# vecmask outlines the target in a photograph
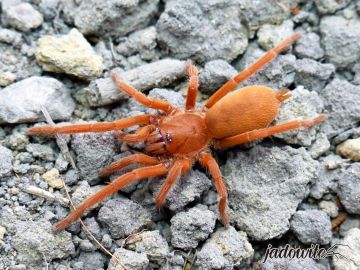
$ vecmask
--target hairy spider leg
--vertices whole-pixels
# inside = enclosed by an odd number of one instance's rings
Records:
[[[110,164],[110,165],[102,169],[102,170],[99,175],[103,177],[107,176],[114,172],[118,171],[132,164],[137,163],[143,165],[148,165],[148,166],[152,165],[156,165],[160,163],[160,162],[157,158],[153,157],[147,155],[142,153],[137,153],[139,154],[134,154],[123,158]]]
[[[148,125],[138,129],[135,133],[131,134],[123,133],[119,133],[115,134],[116,137],[123,141],[127,143],[131,143],[142,142],[146,140],[149,136],[151,132],[152,132],[156,129],[155,125]]]
[[[316,124],[325,120],[327,116],[323,115],[319,115],[319,116],[313,119],[300,121],[298,120],[261,129],[254,130],[219,140],[215,140],[214,145],[215,148],[220,149],[228,148],[233,146],[250,142],[259,139],[265,138],[274,134],[294,129],[301,127],[310,127]]]
[[[218,206],[221,220],[225,227],[228,227],[229,223],[229,218],[228,214],[226,210],[227,202],[227,190],[219,167],[216,161],[212,156],[212,155],[208,153],[204,153],[200,158],[200,162],[210,173],[211,174],[214,181],[215,187],[217,191],[219,200],[218,202]]]
[[[67,134],[87,132],[101,132],[124,129],[136,125],[149,124],[151,119],[155,115],[148,115],[139,115],[127,118],[116,120],[112,122],[103,122],[97,123],[79,124],[59,126],[48,125],[29,128],[26,132],[31,135],[50,134]]]
[[[157,208],[160,209],[163,205],[167,196],[170,191],[171,188],[181,175],[188,171],[191,167],[191,162],[188,160],[177,160],[174,164],[169,170],[169,172],[157,195],[155,201]]]
[[[198,70],[195,65],[192,64],[191,60],[188,60],[186,64],[186,70],[188,74],[189,78],[188,92],[187,95],[185,108],[187,111],[194,110],[196,107],[196,103],[198,91],[199,81]]]
[[[160,176],[166,173],[169,170],[162,164],[158,164],[158,165],[140,168],[134,170],[119,177],[109,184],[91,196],[83,202],[75,209],[65,218],[53,226],[52,229],[53,232],[58,233],[66,228],[72,223],[78,219],[83,215],[86,210],[103,200],[105,198],[109,196],[133,182],[155,176]]]
[[[271,61],[294,42],[300,38],[300,33],[295,33],[294,35],[286,39],[281,42],[259,59],[253,64],[236,75],[228,81],[213,94],[207,101],[204,106],[204,110],[208,109],[212,106],[229,92],[237,87],[237,85],[245,80],[256,72],[262,68]]]
[[[144,106],[158,110],[161,110],[168,114],[174,109],[172,105],[169,103],[165,101],[159,99],[155,99],[148,97],[138,90],[126,83],[117,72],[112,72],[111,76],[114,81],[119,89],[126,93]]]

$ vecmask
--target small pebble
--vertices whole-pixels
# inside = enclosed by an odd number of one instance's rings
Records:
[[[336,149],[337,153],[344,157],[349,159],[353,161],[360,161],[360,138],[355,138],[357,139],[349,139],[342,143],[338,145]]]
[[[58,170],[54,168],[49,171],[48,171],[42,176],[48,184],[52,187],[57,189],[61,189],[63,187],[63,183],[61,179],[61,177]]]

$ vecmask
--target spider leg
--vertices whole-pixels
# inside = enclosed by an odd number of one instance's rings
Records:
[[[165,101],[159,99],[155,99],[148,97],[138,90],[126,83],[121,77],[118,73],[114,72],[111,75],[118,88],[126,93],[140,103],[147,107],[159,110],[161,110],[168,114],[174,109],[171,104]]]
[[[226,213],[227,199],[227,192],[225,184],[223,180],[221,172],[219,167],[216,161],[212,156],[212,155],[208,153],[204,153],[200,158],[200,163],[209,171],[212,176],[214,180],[215,187],[217,191],[219,198],[218,206],[221,220],[223,224],[227,227],[229,224],[229,217],[227,211]]]
[[[158,159],[154,157],[149,156],[145,154],[139,153],[140,154],[136,154],[125,157],[123,159],[116,161],[112,163],[108,166],[104,168],[103,168],[99,175],[102,177],[109,175],[114,172],[126,167],[134,163],[137,163],[143,165],[156,165],[160,163]]]
[[[321,115],[313,119],[300,121],[298,120],[261,129],[254,130],[223,139],[214,141],[214,147],[218,149],[228,148],[237,145],[247,143],[252,141],[270,136],[274,134],[294,129],[301,127],[310,127],[316,124],[325,120],[327,116]]]
[[[123,141],[128,143],[132,143],[141,142],[146,140],[150,134],[150,133],[154,131],[156,127],[153,125],[150,125],[139,128],[135,133],[132,134],[120,133],[115,134],[116,137]]]
[[[282,102],[287,99],[291,97],[292,96],[291,92],[287,89],[283,89],[279,91],[276,94],[276,98],[281,102]]]
[[[300,38],[300,33],[297,33],[292,36],[286,39],[281,42],[259,59],[252,65],[239,73],[229,80],[210,97],[205,104],[205,110],[211,107],[218,101],[239,84],[245,80],[256,72],[262,68],[268,63],[273,60],[276,56],[288,47],[294,42]]]
[[[192,64],[191,60],[188,60],[186,64],[186,68],[189,78],[189,82],[188,91],[187,95],[185,108],[187,111],[192,110],[194,110],[196,106],[196,101],[198,92],[199,80],[198,71],[195,65]]]
[[[158,164],[158,165],[140,168],[134,170],[119,177],[109,184],[91,196],[83,202],[75,209],[64,219],[57,223],[52,227],[53,232],[57,233],[65,229],[72,223],[82,216],[85,211],[89,208],[101,201],[105,198],[109,196],[133,182],[155,176],[159,176],[164,174],[169,170],[162,164]]]
[[[135,125],[148,124],[150,123],[150,119],[154,117],[153,115],[148,115],[139,115],[127,118],[121,119],[111,122],[104,122],[84,124],[79,124],[60,126],[47,125],[43,126],[28,128],[27,133],[31,135],[44,134],[67,134],[87,132],[101,132],[124,129]]]
[[[159,209],[162,207],[169,192],[174,183],[178,180],[180,176],[189,170],[191,166],[191,162],[188,160],[179,160],[174,163],[174,164],[169,170],[169,172],[157,195],[155,200],[157,208]]]

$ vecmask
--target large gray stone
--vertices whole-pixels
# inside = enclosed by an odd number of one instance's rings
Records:
[[[325,49],[325,54],[330,61],[340,67],[345,67],[350,64],[356,62],[360,57],[360,44],[358,41],[360,38],[360,20],[348,20],[342,17],[338,16],[328,16],[321,19],[320,28],[322,38],[321,42]]]
[[[266,24],[281,24],[284,20],[290,16],[291,10],[291,5],[292,1],[286,0],[274,1],[276,0],[265,0],[261,1],[253,0],[244,0],[240,1],[239,0],[241,12],[242,17],[245,21],[247,26],[252,33],[263,25]]]
[[[249,151],[243,152],[235,152],[231,153],[224,168],[224,177],[227,181],[229,197],[229,205],[231,210],[231,218],[235,223],[238,228],[246,232],[253,239],[259,241],[273,239],[282,235],[290,228],[289,220],[296,210],[301,201],[307,196],[309,190],[307,186],[309,182],[313,181],[317,174],[318,163],[311,158],[310,155],[304,148],[294,149],[288,146],[280,148],[276,147],[269,148],[257,145]]]
[[[341,173],[339,177],[338,194],[340,198],[341,202],[349,213],[360,214],[360,191],[359,193],[360,187],[360,162],[354,163]]]
[[[124,72],[120,74],[131,86],[141,91],[145,91],[157,87],[163,87],[168,85],[185,76],[185,62],[173,59],[163,59],[158,61],[135,68]],[[99,106],[108,105],[128,98],[128,96],[118,89],[110,77],[103,78],[92,81],[90,86],[79,91],[76,97],[80,102],[90,106]]]
[[[62,120],[70,118],[75,108],[75,104],[70,95],[70,91],[59,81],[55,79],[47,77],[40,77],[34,76],[13,84],[0,91],[0,124],[7,123],[18,123],[42,121],[45,120],[41,110],[42,107],[46,108],[53,120]]]
[[[195,206],[197,207],[192,208],[185,212],[180,212],[175,215],[171,220],[171,227],[170,227],[172,239],[171,240],[172,246],[178,248],[185,250],[189,250],[193,248],[196,248],[199,242],[206,239],[213,232],[215,225],[216,217],[212,211],[208,210],[206,206],[202,205]]]
[[[99,173],[101,169],[108,165],[117,152],[117,144],[113,134],[109,133],[89,133],[87,134],[79,134],[73,135],[71,143],[72,147],[76,154],[76,163],[79,169],[81,177],[85,180],[89,182],[89,184],[97,184],[100,180]]]
[[[80,5],[75,9],[74,16],[74,22],[76,27],[83,33],[87,35],[102,35],[108,33],[116,37],[125,35],[128,33],[138,29],[141,29],[148,24],[157,12],[159,0],[115,0],[105,1],[89,0],[87,1],[81,1]]]
[[[335,251],[336,252],[343,256],[337,256],[337,258],[333,260],[335,270],[358,270],[360,265],[360,228],[353,228],[347,232],[343,240],[338,244],[340,244]]]
[[[70,233],[64,232],[57,234],[52,233],[51,228],[51,223],[45,219],[41,219],[37,221],[26,220],[28,221],[18,221],[14,224],[15,230],[15,235],[13,236],[12,245],[18,251],[17,257],[18,261],[26,264],[29,266],[35,266],[39,267],[43,265],[45,257],[49,262],[50,260],[66,258],[75,253],[75,248],[72,242]]]
[[[226,229],[222,228],[217,229],[205,243],[197,254],[197,259],[195,263],[195,269],[200,270],[238,269],[242,269],[241,266],[247,265],[254,253],[253,249],[247,238],[246,233],[240,231],[236,231],[233,226]]]
[[[156,25],[158,33],[158,37],[159,43],[165,45],[166,50],[173,56],[177,58],[184,59],[191,58],[199,62],[204,62],[217,59],[222,59],[230,61],[234,59],[246,49],[248,42],[247,32],[245,27],[241,23],[241,18],[238,1],[234,0],[227,1],[223,0],[212,1],[202,0],[188,0],[182,1],[170,0],[166,2],[165,10],[161,15]]]
[[[37,28],[42,25],[43,21],[43,17],[41,13],[36,10],[31,4],[17,1],[4,1],[2,9],[3,12],[2,17],[2,22],[4,26],[10,26],[24,32],[29,32],[33,29]]]
[[[133,233],[139,232],[143,228],[147,227],[151,221],[150,217],[150,213],[146,210],[139,204],[125,198],[116,198],[108,201],[103,205],[99,211],[98,220],[104,225],[108,228],[110,232],[112,237],[116,239],[125,237]]]
[[[12,151],[9,149],[0,145],[0,179],[1,179],[6,176],[10,175],[12,168]]]
[[[300,241],[305,244],[317,244],[324,245],[328,244],[331,240],[332,236],[330,217],[323,211],[317,210],[308,210],[304,211],[297,211],[293,216],[291,222],[291,228],[292,230]]]
[[[327,134],[329,138],[333,137],[346,130],[356,126],[360,119],[360,86],[354,85],[345,80],[335,78],[323,89],[319,93],[322,98],[323,98],[325,107],[325,111],[324,111],[328,118],[326,120],[322,125],[322,131]]]

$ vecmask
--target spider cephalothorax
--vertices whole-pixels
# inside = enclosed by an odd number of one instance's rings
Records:
[[[199,161],[212,175],[219,198],[219,209],[221,221],[227,226],[229,221],[226,211],[227,199],[227,193],[218,164],[212,156],[210,148],[222,149],[264,138],[273,134],[301,127],[309,127],[324,120],[325,116],[321,115],[314,119],[301,121],[294,121],[280,125],[270,126],[276,116],[282,101],[290,97],[290,93],[287,89],[276,92],[265,86],[256,85],[242,88],[230,93],[236,86],[257,71],[300,37],[298,33],[283,41],[271,50],[251,66],[232,78],[210,97],[199,111],[196,110],[196,100],[198,88],[198,72],[195,66],[189,61],[185,67],[189,76],[189,86],[185,109],[176,108],[167,102],[157,99],[151,99],[129,85],[121,79],[120,75],[113,72],[112,76],[119,89],[123,91],[145,106],[162,111],[162,115],[153,115],[145,114],[109,122],[63,126],[44,126],[30,128],[28,132],[32,134],[62,134],[67,133],[117,131],[125,129],[131,126],[140,126],[136,132],[131,134],[121,133],[116,134],[121,140],[128,143],[145,142],[145,150],[146,154],[140,153],[129,156],[113,163],[101,171],[100,176],[106,176],[131,164],[136,163],[142,166],[122,175],[87,199],[63,220],[54,225],[53,231],[58,232],[64,229],[80,217],[90,207],[133,182],[155,176],[160,176],[168,172],[166,179],[156,197],[156,203],[158,207],[162,206],[172,186],[179,177],[190,169],[195,161]]]

